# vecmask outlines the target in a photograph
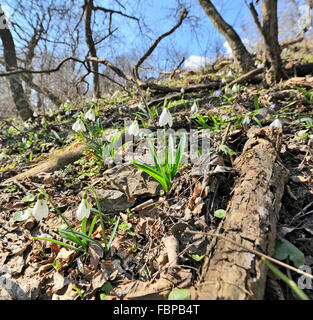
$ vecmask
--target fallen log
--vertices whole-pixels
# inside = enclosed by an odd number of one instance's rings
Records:
[[[151,90],[155,91],[168,93],[181,92],[182,88],[186,94],[187,93],[198,92],[204,90],[213,90],[220,88],[220,84],[221,85],[219,81],[213,81],[211,82],[206,84],[202,84],[192,85],[184,88],[185,87],[171,87],[154,83],[142,83],[140,84],[140,88],[145,90],[149,88]]]
[[[63,168],[67,165],[79,159],[83,155],[83,151],[89,150],[86,145],[78,143],[78,144],[68,146],[64,149],[53,152],[47,159],[42,161],[34,167],[27,170],[4,181],[3,184],[5,184],[14,181],[21,180],[28,177],[29,178],[34,176],[40,173],[52,172]]]
[[[199,300],[236,300],[263,299],[266,281],[267,269],[264,263],[254,254],[237,246],[233,242],[237,243],[245,247],[256,251],[260,251],[270,256],[274,253],[276,234],[276,226],[285,184],[288,177],[287,169],[280,163],[279,152],[282,140],[282,129],[266,127],[264,128],[251,128],[248,133],[249,138],[240,157],[235,160],[235,167],[239,172],[239,177],[233,190],[233,196],[226,210],[226,214],[217,231],[223,238],[214,238],[208,248],[206,257],[202,269],[200,279],[196,286],[190,289],[192,299]],[[232,242],[224,240],[229,238]]]

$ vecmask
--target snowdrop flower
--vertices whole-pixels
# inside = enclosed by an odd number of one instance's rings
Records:
[[[234,85],[231,90],[236,93],[240,91],[240,89],[239,85]]]
[[[282,123],[278,120],[280,119],[275,119],[270,125],[270,127],[273,127],[282,128]]]
[[[73,124],[72,129],[77,132],[82,131],[84,131],[85,133],[86,129],[86,128],[82,120],[80,119],[79,119]]]
[[[171,127],[172,127],[173,121],[172,116],[169,111],[168,108],[164,108],[160,116],[159,121],[159,126],[165,126],[167,124]]]
[[[134,121],[130,126],[128,130],[129,135],[132,135],[137,136],[139,133],[139,129],[140,131],[137,120],[134,120]]]
[[[225,94],[230,95],[233,93],[232,88],[231,90],[228,86],[225,90]]]
[[[38,117],[38,116],[37,112],[34,112],[33,115],[33,117]]]
[[[226,79],[224,78],[223,77],[221,82],[224,83],[222,84],[226,83]]]
[[[198,111],[198,107],[196,102],[194,102],[191,108],[191,112],[193,113],[197,113]]]
[[[185,93],[185,89],[183,88],[182,87],[180,91],[183,95]]]
[[[96,117],[95,111],[94,108],[90,108],[85,114],[84,116],[86,120],[87,119],[91,121],[95,121]]]
[[[88,218],[90,214],[91,209],[89,203],[87,201],[87,195],[88,194],[84,193],[82,199],[82,200],[77,210],[76,215],[78,220],[81,221],[82,221],[84,217]]]
[[[243,128],[246,130],[248,127],[251,121],[250,117],[245,117],[242,123]]]
[[[258,61],[255,61],[255,65],[258,69],[259,68],[262,66],[262,63]]]
[[[230,70],[227,74],[227,77],[232,77],[232,72]]]
[[[49,210],[47,205],[44,199],[44,195],[43,194],[39,194],[38,199],[36,203],[33,208],[32,213],[36,220],[39,221],[43,219],[44,218],[48,217]]]

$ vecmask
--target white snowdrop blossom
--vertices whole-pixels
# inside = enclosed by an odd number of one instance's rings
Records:
[[[138,135],[140,130],[138,124],[137,120],[134,120],[134,121],[130,126],[128,130],[129,135],[133,135],[136,136]]]
[[[233,85],[232,90],[233,92],[238,93],[240,90],[240,86],[238,85]]]
[[[251,121],[250,117],[245,117],[242,123],[243,128],[246,130],[248,127]]]
[[[33,117],[38,117],[38,116],[37,112],[34,112],[33,115]]]
[[[232,88],[231,90],[228,86],[225,90],[225,94],[230,95],[233,93]]]
[[[280,119],[275,119],[270,125],[270,127],[273,127],[282,128],[282,123],[278,120]]]
[[[227,74],[227,77],[232,77],[232,72],[230,70]]]
[[[224,78],[223,77],[221,82],[224,83],[222,84],[226,83],[226,79]]]
[[[172,127],[173,121],[172,116],[169,111],[168,108],[164,108],[160,116],[159,121],[159,126],[165,126],[167,124],[170,126],[168,127]]]
[[[255,61],[255,66],[258,68],[262,67],[262,63],[259,61]]]
[[[43,195],[39,195],[38,199],[36,203],[33,208],[32,213],[35,219],[38,221],[42,220],[43,218],[47,218],[48,216],[49,210],[47,205],[44,199],[43,200]]]
[[[87,119],[91,121],[95,121],[96,117],[95,111],[94,108],[90,108],[85,114],[84,116],[86,120]]]
[[[78,220],[81,221],[82,221],[84,217],[88,218],[90,214],[91,208],[88,202],[87,201],[87,196],[88,195],[84,194],[81,202],[77,210],[76,215]]]
[[[198,111],[198,107],[196,102],[194,102],[191,108],[191,112],[193,113],[197,113]]]
[[[72,129],[77,132],[82,131],[84,131],[85,133],[86,129],[86,128],[82,120],[80,119],[79,119],[73,124]]]

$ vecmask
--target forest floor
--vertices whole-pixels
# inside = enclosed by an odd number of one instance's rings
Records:
[[[204,233],[216,230],[229,203],[238,173],[233,167],[233,161],[241,155],[246,142],[248,126],[267,127],[278,117],[282,125],[282,146],[280,152],[281,163],[288,169],[289,177],[282,196],[277,227],[277,235],[286,240],[285,244],[290,249],[275,256],[293,266],[305,265],[309,268],[313,268],[313,105],[312,76],[298,80],[296,88],[289,80],[282,81],[273,87],[267,88],[261,83],[248,83],[230,88],[219,95],[216,90],[204,90],[194,93],[181,93],[174,99],[163,100],[150,106],[157,122],[166,102],[173,117],[173,129],[210,129],[210,147],[218,157],[218,163],[210,162],[211,168],[205,194],[198,194],[202,177],[194,173],[194,165],[182,163],[168,192],[163,191],[159,182],[129,163],[116,164],[112,162],[105,164],[88,149],[71,161],[60,162],[50,170],[48,165],[30,176],[13,179],[16,175],[35,167],[39,162],[52,159],[69,146],[82,145],[83,137],[71,129],[80,112],[84,113],[94,104],[98,109],[98,116],[104,128],[125,129],[125,123],[131,124],[137,116],[138,124],[152,130],[156,129],[147,113],[138,108],[141,99],[119,92],[95,101],[85,101],[78,104],[67,103],[59,110],[47,114],[39,113],[34,119],[24,123],[13,119],[0,122],[0,299],[19,299],[62,300],[93,299],[97,300],[146,299],[149,292],[149,299],[167,299],[170,291],[176,287],[182,288],[193,286],[199,279],[203,262],[210,244]],[[64,228],[64,223],[53,207],[49,204],[49,216],[38,223],[32,215],[32,209],[43,186],[46,192],[74,230],[81,231],[81,222],[76,219],[76,211],[81,201],[84,187],[92,187],[97,190],[104,222],[104,228],[107,240],[113,234],[110,249],[104,256],[97,244],[91,242],[83,253],[51,242],[33,239],[33,237],[46,237],[73,244],[59,235],[60,226]],[[187,74],[166,84],[186,87],[225,78],[228,83],[238,76],[232,69],[232,65],[227,65],[216,74]],[[300,299],[292,289],[273,273],[268,272],[264,300]],[[186,272],[185,284],[178,283],[162,292],[161,276],[182,272]],[[174,235],[178,239],[177,268],[181,271],[173,271],[167,262],[171,259],[166,242]],[[93,209],[87,223],[88,231],[94,216],[100,215],[92,192],[87,193]],[[90,237],[104,245],[100,221],[98,220]],[[282,267],[277,267],[296,283],[301,275]],[[312,286],[302,290],[313,300]],[[139,280],[145,284],[145,291],[133,285]],[[191,108],[195,101],[199,109],[197,113],[192,113]],[[151,96],[149,101],[163,96]],[[249,115],[250,123],[243,122]],[[121,152],[127,153],[127,149],[122,148]]]

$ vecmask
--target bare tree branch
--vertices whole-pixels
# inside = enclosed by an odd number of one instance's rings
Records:
[[[252,1],[248,5],[246,1],[245,2],[247,6],[248,6],[253,18],[256,25],[261,35],[263,31],[262,28],[260,21],[258,17],[258,14],[256,10]]]
[[[16,74],[25,73],[30,73],[37,74],[46,73],[50,74],[50,73],[59,71],[63,64],[66,62],[71,60],[82,63],[85,67],[87,70],[88,68],[85,63],[85,62],[77,58],[73,57],[66,57],[54,68],[46,70],[31,70],[23,68],[21,68],[14,70],[2,73],[0,73],[0,77],[4,76],[8,76]]]
[[[180,17],[178,22],[172,29],[158,37],[152,45],[146,52],[138,61],[134,67],[133,68],[133,75],[135,79],[140,80],[138,72],[138,69],[141,65],[152,53],[162,39],[168,36],[174,32],[182,23],[185,18],[187,17],[188,13],[188,12],[185,7],[183,7],[183,11],[181,12]]]
[[[89,61],[93,61],[99,63],[101,63],[107,66],[108,67],[120,77],[127,81],[131,81],[131,78],[122,71],[122,70],[115,66],[109,61],[108,60],[94,57],[86,57],[86,60]]]
[[[110,13],[110,16],[112,16],[112,14],[118,14],[127,18],[135,20],[138,22],[139,22],[139,19],[135,17],[128,15],[120,11],[112,10],[114,9],[109,9],[97,6],[93,6],[93,10],[97,11],[101,11],[106,13]]]

